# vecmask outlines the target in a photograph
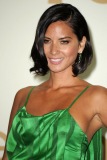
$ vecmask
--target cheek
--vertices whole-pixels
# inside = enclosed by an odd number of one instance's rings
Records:
[[[44,45],[44,51],[45,55],[49,54],[50,52],[50,46],[48,45]]]
[[[47,53],[47,47],[43,46],[45,47],[43,47],[44,51],[45,56]]]
[[[78,47],[69,47],[69,48],[65,50],[65,52],[69,57],[74,56],[72,57],[76,57],[78,53]]]

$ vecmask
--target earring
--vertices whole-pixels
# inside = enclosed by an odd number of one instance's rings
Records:
[[[82,53],[78,53],[78,62],[80,65],[82,57]]]

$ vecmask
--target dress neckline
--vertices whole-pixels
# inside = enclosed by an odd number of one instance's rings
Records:
[[[25,105],[21,107],[21,110],[23,110],[23,108],[26,113],[26,115],[28,115],[27,119],[28,117],[32,119],[33,118],[44,118],[51,115],[59,113],[59,114],[63,112],[67,112],[76,125],[80,130],[82,134],[84,134],[86,142],[87,142],[88,145],[89,143],[88,138],[86,133],[85,133],[81,127],[72,115],[72,114],[69,113],[68,106],[67,108],[58,110],[52,111],[42,115],[34,115],[27,112],[26,107]]]
[[[27,114],[32,115],[34,117],[42,117],[42,116],[50,114],[58,111],[58,112],[62,111],[69,110],[73,105],[82,95],[90,86],[91,85],[89,85],[85,87],[74,99],[70,104],[70,106],[69,104],[66,108],[62,109],[54,110],[46,113],[42,115],[34,115],[28,112],[27,109],[26,110]],[[28,94],[27,98],[26,99],[25,104],[20,108],[25,107],[26,108],[28,101],[30,96],[32,92],[35,87],[36,86],[33,86]]]

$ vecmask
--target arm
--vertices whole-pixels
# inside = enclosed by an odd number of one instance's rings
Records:
[[[24,88],[20,90],[17,92],[15,97],[14,100],[11,112],[10,117],[8,128],[8,129],[7,136],[8,134],[8,133],[11,127],[13,119],[16,113],[20,107],[24,105],[26,98],[30,88],[32,87],[26,87],[28,88]],[[6,153],[6,145],[5,148],[2,160],[8,160]]]
[[[98,108],[99,110],[99,115],[102,122],[102,125],[105,127],[107,127],[107,89],[106,88],[102,88],[100,98],[99,104],[98,102],[99,106]]]
[[[96,112],[98,113],[100,120],[102,124],[102,127],[107,127],[107,88],[101,87],[96,87],[95,90],[95,100]]]

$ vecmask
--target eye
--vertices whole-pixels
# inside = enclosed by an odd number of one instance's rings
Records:
[[[71,41],[67,40],[63,40],[62,39],[61,44],[67,44]]]
[[[44,39],[44,44],[46,44],[50,43],[50,40],[48,39]]]

